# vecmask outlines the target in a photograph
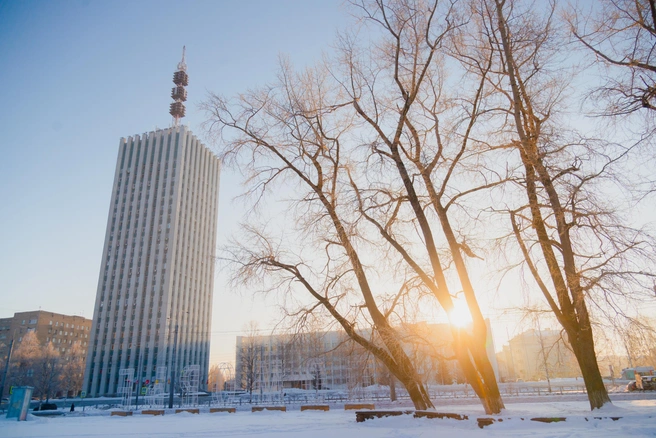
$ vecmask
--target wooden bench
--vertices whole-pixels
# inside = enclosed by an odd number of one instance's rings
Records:
[[[180,409],[176,409],[175,413],[178,414],[178,413],[187,412],[194,414],[199,414],[199,408],[182,408]]]
[[[142,410],[142,412],[140,412],[144,415],[152,415],[156,416],[160,415],[164,415],[165,411],[163,410]]]
[[[252,407],[252,412],[256,412],[265,410],[270,411],[281,411],[286,412],[286,406],[259,406],[255,407],[256,406]]]
[[[371,410],[375,409],[375,405],[373,404],[364,403],[361,403],[357,404],[345,404],[344,407],[345,410],[354,410],[367,409],[371,409]]]
[[[112,411],[111,414],[111,416],[121,416],[123,417],[130,416],[134,415],[132,411]]]
[[[496,418],[482,417],[477,419],[478,425],[481,429],[496,422],[503,422],[505,418]],[[547,423],[565,422],[568,419],[565,417],[537,417],[529,419],[532,421]],[[617,421],[623,417],[592,417],[593,419],[598,420],[602,420],[609,419],[613,421]],[[520,417],[518,418],[514,418],[514,420],[519,420],[524,421],[526,418]],[[590,421],[590,418],[584,417],[586,421]],[[506,420],[510,420],[513,418],[506,418]]]
[[[503,421],[502,419],[488,418],[477,418],[478,427],[482,429],[486,426],[493,424],[496,421]]]
[[[537,417],[535,418],[531,418],[531,421],[541,422],[545,423],[562,422],[566,421],[566,417]]]
[[[312,410],[329,411],[329,405],[302,405],[300,409],[302,411],[308,410]]]
[[[380,418],[392,416],[397,416],[413,414],[414,410],[395,411],[389,410],[384,411],[380,410],[375,411],[369,410],[365,411],[356,411],[356,422],[363,422],[369,419]]]
[[[236,408],[234,407],[218,407],[214,408],[210,408],[209,413],[221,412],[236,413]]]
[[[467,420],[469,416],[453,413],[448,413],[432,411],[417,411],[413,414],[415,418],[432,418],[430,419],[438,418],[442,419],[446,418],[460,420]]]

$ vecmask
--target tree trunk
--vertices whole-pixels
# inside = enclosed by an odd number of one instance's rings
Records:
[[[405,379],[399,379],[406,389],[413,403],[416,410],[422,410],[433,409],[434,406],[429,396],[422,383],[411,378],[407,378]]]
[[[440,203],[435,191],[430,189],[432,183],[427,179],[426,184],[429,188],[435,209],[438,214],[442,228],[449,243],[454,262],[457,268],[458,275],[465,294],[468,307],[472,316],[474,333],[472,337],[462,335],[458,328],[454,330],[454,338],[457,344],[456,349],[464,349],[457,356],[469,383],[473,386],[483,405],[487,414],[498,414],[504,407],[490,362],[487,358],[487,353],[485,346],[487,330],[463,260],[449,221],[446,211]],[[418,222],[432,267],[435,281],[424,279],[425,284],[432,290],[437,300],[447,312],[453,310],[453,302],[451,296],[447,293],[449,289],[431,229],[409,173],[401,157],[398,145],[393,142],[390,146],[391,155],[394,159],[397,169],[406,189],[407,196]]]
[[[592,410],[601,408],[604,404],[611,403],[610,399],[602,378],[597,362],[591,330],[581,330],[568,337],[581,370],[585,385],[591,409]]]
[[[467,381],[479,398],[485,410],[486,414],[490,415],[500,413],[504,406],[493,371],[485,350],[481,353],[476,347],[472,347],[473,341],[469,336],[456,329],[456,333],[454,345],[454,349],[463,373]]]
[[[503,10],[505,1],[495,0],[502,55],[504,60],[513,100],[512,111],[515,121],[515,128],[520,141],[519,153],[526,170],[526,188],[533,224],[558,300],[558,305],[540,279],[536,269],[531,269],[552,310],[567,333],[582,373],[588,394],[589,401],[592,409],[599,408],[610,400],[599,371],[594,349],[594,342],[580,277],[575,261],[575,253],[569,234],[569,228],[559,194],[554,185],[556,177],[551,174],[538,145],[541,140],[540,127],[543,121],[534,111],[530,97],[526,93],[526,88],[515,62],[510,30]],[[559,238],[553,240],[548,233],[541,208],[547,208],[554,218]],[[538,200],[537,182],[542,185],[546,195],[546,202]],[[554,253],[554,246],[562,253],[562,264]],[[525,248],[523,252],[527,262],[534,266]]]
[[[397,337],[398,335],[384,320],[377,326],[377,330],[391,357],[392,361],[384,362],[390,371],[405,387],[416,409],[421,410],[432,409],[434,406],[412,362],[405,352],[400,342]]]
[[[312,286],[294,266],[288,265],[268,259],[267,263],[283,268],[292,273],[295,277],[317,301],[321,303],[342,327],[350,338],[368,351],[381,361],[387,368],[405,386],[416,409],[422,410],[434,407],[420,379],[412,362],[403,348],[398,332],[390,326],[387,320],[378,308],[373,297],[360,261],[333,210],[328,208],[329,212],[334,215],[336,228],[349,254],[355,272],[360,274],[358,279],[360,283],[365,301],[369,301],[368,308],[375,325],[375,329],[385,348],[376,345],[357,332],[354,325],[344,318],[335,308],[330,301],[316,291]]]
[[[477,364],[476,369],[481,373],[483,393],[478,396],[486,409],[486,414],[499,414],[505,407],[501,396],[492,365],[487,355],[487,351],[484,347],[481,349],[479,348],[472,350],[472,356],[476,364]]]

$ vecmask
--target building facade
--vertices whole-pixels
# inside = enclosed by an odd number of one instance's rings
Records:
[[[236,389],[257,392],[269,392],[287,388],[350,390],[375,384],[389,385],[390,374],[386,367],[365,349],[354,342],[341,330],[290,335],[238,336],[236,341],[235,384]],[[453,340],[451,328],[448,324],[417,323],[404,325],[397,328],[403,342],[404,349],[415,365],[417,372],[425,384],[448,384],[464,381],[453,352]],[[488,353],[496,374],[498,369],[492,344]],[[371,339],[371,330],[365,330],[359,334]]]
[[[361,347],[353,342],[341,331],[328,331],[289,335],[238,336],[236,340],[235,388],[251,392],[273,392],[289,388],[306,389],[347,389],[375,384],[378,373],[377,369],[380,365]]]
[[[15,313],[12,318],[0,318],[0,368],[3,374],[10,345],[13,341],[12,349],[14,353],[27,333],[34,332],[40,345],[51,343],[65,362],[76,344],[82,349],[85,358],[89,347],[92,321],[81,316],[65,315],[41,310],[33,311]],[[9,381],[5,387],[5,393],[13,382]]]
[[[92,327],[92,344],[89,350],[85,378],[85,388],[90,396],[115,394],[119,385],[119,370],[133,368],[137,380],[153,380],[158,367],[166,366],[170,376],[172,366],[179,373],[185,365],[201,365],[201,382],[207,381],[208,368],[220,165],[218,158],[197,139],[184,125],[127,138],[120,141]]]
[[[512,381],[519,379],[525,381],[535,381],[553,378],[568,378],[580,376],[580,369],[571,348],[558,330],[528,330],[509,340],[508,345],[504,345],[498,357],[502,363],[502,374],[503,380]]]

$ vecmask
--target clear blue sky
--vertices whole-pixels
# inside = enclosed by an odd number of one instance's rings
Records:
[[[298,67],[317,60],[334,39],[335,32],[351,19],[339,0],[303,1],[89,1],[85,0],[49,1],[0,1],[0,153],[0,317],[12,316],[14,312],[38,309],[92,317],[119,138],[169,126],[170,80],[186,44],[190,79],[187,117],[183,120],[201,139],[204,115],[197,107],[209,91],[230,95],[272,80],[280,54],[288,54]],[[262,306],[252,303],[251,297],[226,290],[224,277],[216,276],[211,362],[234,360],[234,337],[248,320],[262,318],[261,327],[270,326],[270,316]],[[241,209],[230,200],[240,191],[237,178],[229,172],[222,173],[219,218],[219,246],[235,230]]]
[[[230,96],[274,79],[280,54],[286,54],[298,68],[320,59],[322,50],[329,50],[338,29],[348,26],[352,19],[340,0],[306,0],[178,1],[0,0],[0,221],[0,317],[12,316],[14,312],[38,309],[92,317],[119,138],[168,127],[171,79],[185,44],[189,77],[187,116],[183,121],[202,139],[204,114],[197,107],[209,91]],[[234,339],[249,320],[259,320],[261,328],[273,327],[275,317],[271,304],[228,289],[224,274],[218,273],[215,281],[211,363],[234,360]],[[231,200],[241,192],[238,177],[226,170],[221,174],[218,245],[223,244],[236,229],[244,208]],[[493,318],[496,347],[516,333],[517,317],[497,314]]]

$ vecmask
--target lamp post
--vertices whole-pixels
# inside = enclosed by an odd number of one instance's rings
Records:
[[[135,402],[136,410],[138,410],[139,402],[139,395],[141,391],[142,365],[143,367],[143,351],[141,347],[139,347],[140,352],[140,356],[136,379],[137,381],[136,389],[137,393],[136,394],[136,398]]]
[[[175,385],[175,381],[176,353],[177,349],[178,327],[177,323],[175,327],[174,344],[172,356],[171,380],[170,384],[169,397],[169,408],[173,408],[173,398]]]
[[[14,339],[12,338],[9,345],[8,353],[5,365],[2,381],[0,385],[0,399],[3,395],[7,376],[11,357],[13,347]]]

